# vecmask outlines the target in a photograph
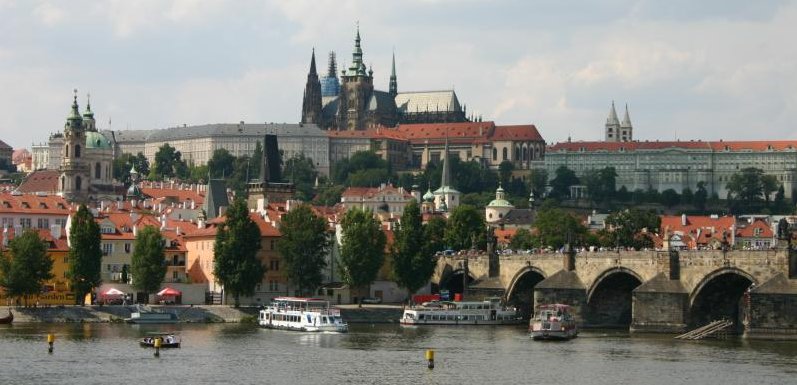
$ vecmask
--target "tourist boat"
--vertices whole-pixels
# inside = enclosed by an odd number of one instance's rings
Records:
[[[276,297],[269,306],[259,312],[258,322],[260,326],[266,328],[312,332],[332,332],[343,333],[348,331],[348,325],[342,320],[339,310],[329,306],[329,302],[322,299],[293,297]]]
[[[517,314],[517,310],[513,307],[507,307],[502,304],[500,298],[487,298],[483,301],[434,301],[425,303],[405,309],[400,321],[401,325],[486,325],[517,324],[522,320]]]
[[[141,347],[155,347],[155,340],[160,337],[161,341],[161,348],[180,348],[181,342],[181,338],[177,335],[170,333],[166,333],[162,334],[156,334],[148,336],[144,338],[139,341]]]
[[[8,311],[9,315],[0,319],[0,324],[10,324],[13,322],[14,318],[13,314],[10,309]]]
[[[143,306],[139,306],[138,311],[132,313],[130,317],[125,319],[126,323],[140,324],[168,324],[177,323],[179,319],[175,313],[167,312],[156,312]]]
[[[531,336],[534,340],[567,340],[577,337],[578,331],[575,317],[571,311],[570,306],[562,304],[546,304],[538,306],[535,312],[535,316],[531,319],[529,329]]]

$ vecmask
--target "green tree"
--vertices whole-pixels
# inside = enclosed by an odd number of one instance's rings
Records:
[[[625,185],[622,185],[617,191],[616,195],[616,199],[621,202],[629,202],[632,198],[632,193],[628,191],[628,190]]]
[[[462,250],[469,249],[474,246],[478,249],[483,249],[485,244],[485,225],[482,212],[474,207],[469,205],[460,205],[453,210],[448,220],[445,235],[445,241],[448,246],[455,250]]]
[[[333,165],[332,172],[332,178],[335,183],[343,185],[367,187],[372,187],[388,179],[386,176],[391,176],[390,165],[373,151],[359,151],[354,153],[351,157],[340,160]],[[355,176],[352,181],[353,174]]]
[[[47,252],[47,244],[40,239],[38,234],[35,230],[27,229],[8,243],[9,256],[0,252],[0,287],[4,288],[8,297],[18,297],[23,296],[27,306],[27,296],[41,293],[44,281],[53,277],[51,273],[53,263]]]
[[[230,178],[233,176],[235,169],[235,159],[236,157],[229,153],[229,151],[223,148],[215,150],[211,158],[207,163],[208,168],[211,178]]]
[[[671,208],[676,205],[680,203],[680,197],[678,193],[673,189],[665,189],[661,194],[661,203],[665,205],[666,207]]]
[[[314,213],[309,205],[302,204],[283,215],[280,227],[281,236],[277,244],[277,248],[283,259],[283,268],[289,281],[298,288],[300,294],[302,295],[319,287],[323,280],[323,269],[327,266],[326,257],[330,243],[327,233],[325,220]]]
[[[608,202],[614,197],[616,190],[616,180],[617,174],[614,167],[607,167],[597,170],[589,170],[583,179],[589,193],[591,200],[596,204]]]
[[[767,207],[769,206],[771,195],[777,191],[780,185],[778,181],[776,176],[767,174],[761,176],[761,181],[762,193],[764,197]]]
[[[240,307],[240,296],[253,295],[256,287],[262,280],[265,269],[257,255],[261,247],[261,235],[257,224],[251,219],[244,198],[237,197],[228,208],[225,215],[226,219],[218,228],[215,242],[214,255],[214,273],[219,282],[224,286],[224,290],[233,296],[235,307]]]
[[[740,209],[745,211],[750,210],[757,206],[756,204],[764,193],[762,180],[763,172],[761,169],[750,167],[741,170],[741,172],[732,175],[726,186],[730,196],[734,201],[738,201],[741,205]]]
[[[694,198],[694,194],[690,188],[686,187],[682,190],[681,194],[681,198],[680,200],[682,204],[693,204]]]
[[[530,187],[534,194],[537,200],[541,200],[545,192],[546,186],[548,182],[548,174],[546,169],[532,169],[530,173]]]
[[[512,237],[509,246],[510,249],[515,250],[527,250],[532,248],[536,246],[536,241],[529,230],[524,228],[519,228]]]
[[[313,160],[300,153],[292,157],[285,162],[284,177],[296,186],[296,197],[300,200],[309,202],[313,199],[316,180],[319,174],[315,168]]]
[[[505,186],[509,185],[513,172],[515,168],[514,164],[510,161],[506,160],[500,163],[498,168],[499,178],[500,182]]]
[[[611,230],[612,238],[615,246],[628,247],[639,249],[652,246],[652,241],[647,234],[658,232],[661,220],[659,216],[653,211],[635,209],[625,210],[610,214],[606,219],[606,224]]]
[[[253,179],[259,176],[262,161],[263,153],[263,149],[260,139],[256,143],[255,148],[251,157],[251,165],[249,170],[250,172],[250,179]]]
[[[550,182],[552,190],[551,192],[551,196],[557,199],[564,199],[570,197],[570,187],[579,183],[579,179],[576,177],[575,172],[564,166],[560,166],[555,173],[555,177]]]
[[[76,304],[84,304],[85,296],[101,284],[101,269],[102,259],[101,238],[99,226],[85,205],[81,205],[76,213],[72,218],[69,236],[70,248],[68,254],[69,264],[67,274],[71,287],[75,294]]]
[[[569,238],[572,247],[583,243],[583,238],[587,231],[585,226],[575,217],[569,213],[561,209],[544,204],[539,210],[535,222],[534,226],[537,230],[540,245],[543,247],[550,247],[558,250],[566,244]]]
[[[139,230],[133,245],[134,250],[131,259],[131,272],[133,279],[133,286],[142,291],[147,295],[158,291],[164,279],[167,268],[165,264],[164,240],[158,228],[154,226],[147,226]]]
[[[339,185],[334,185],[330,183],[325,183],[319,188],[317,193],[313,200],[314,204],[326,206],[333,206],[341,201],[341,196],[345,188]]]
[[[149,163],[146,157],[140,152],[136,156],[129,153],[124,153],[113,161],[113,176],[119,181],[126,184],[130,184],[130,172],[133,166],[140,175],[145,176],[149,174]]]
[[[383,265],[386,241],[386,235],[382,232],[380,223],[375,219],[370,211],[354,208],[347,211],[341,220],[342,234],[342,243],[340,249],[340,262],[339,266],[342,279],[351,289],[362,288],[372,283],[376,278],[378,272]]]
[[[446,249],[445,238],[446,220],[440,217],[433,217],[424,224],[424,248],[425,246],[424,254],[433,255]]]
[[[697,188],[694,194],[693,199],[693,204],[696,209],[701,211],[705,210],[708,198],[708,194],[707,190],[705,186],[705,182],[701,181],[697,183]]]
[[[426,240],[419,206],[415,200],[411,200],[404,208],[399,229],[395,233],[395,242],[392,249],[393,266],[393,275],[397,284],[401,287],[406,288],[410,296],[428,282],[435,268],[436,262],[433,254],[429,253],[425,246]]]
[[[188,167],[186,163],[182,158],[181,153],[167,143],[166,143],[158,149],[155,155],[155,161],[151,168],[150,175],[153,179],[161,179],[175,177],[188,178]]]

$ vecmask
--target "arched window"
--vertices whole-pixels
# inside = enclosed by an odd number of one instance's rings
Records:
[[[528,148],[524,146],[522,152],[523,152],[523,156],[522,160],[525,161],[527,161],[529,159],[528,154]]]
[[[507,160],[508,154],[507,148],[505,146],[502,151],[502,160]]]
[[[101,177],[101,167],[99,162],[98,161],[95,165],[95,177],[96,179],[100,179]]]
[[[69,146],[67,143],[65,146],[65,157],[69,157]]]
[[[75,189],[79,191],[82,187],[82,180],[80,176],[76,176],[75,181]]]
[[[520,160],[521,156],[521,151],[519,146],[517,146],[516,148],[515,146],[514,159],[515,161]]]
[[[497,148],[493,148],[493,160],[495,161],[497,160],[497,156],[498,152],[497,153]]]
[[[80,145],[76,145],[74,150],[75,154],[75,157],[78,158],[80,157],[80,152],[81,148]]]

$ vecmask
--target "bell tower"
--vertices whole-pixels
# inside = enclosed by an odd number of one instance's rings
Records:
[[[59,191],[62,196],[69,201],[85,202],[88,196],[89,178],[89,170],[88,166],[84,161],[86,137],[84,123],[78,108],[77,99],[77,90],[74,90],[74,95],[71,110],[66,120],[64,131],[64,146],[62,152],[62,159],[60,168]]]

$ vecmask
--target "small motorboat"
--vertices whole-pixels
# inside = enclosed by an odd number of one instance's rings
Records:
[[[161,348],[180,348],[181,340],[179,336],[169,333],[167,334],[159,334],[148,336],[144,338],[139,341],[141,347],[155,347],[155,339],[161,339]]]
[[[13,322],[14,318],[13,314],[10,309],[8,311],[9,315],[0,319],[0,324],[10,324]]]

